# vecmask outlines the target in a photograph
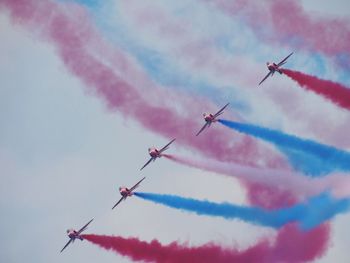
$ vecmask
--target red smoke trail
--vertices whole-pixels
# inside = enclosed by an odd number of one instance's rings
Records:
[[[206,131],[206,135],[196,139],[194,134],[201,125],[194,121],[188,111],[178,112],[164,106],[172,103],[166,96],[160,96],[159,100],[164,101],[161,107],[153,101],[148,101],[146,97],[153,92],[163,94],[158,91],[148,90],[141,95],[135,88],[126,82],[112,70],[89,52],[87,44],[96,36],[90,26],[84,12],[73,5],[69,6],[69,16],[65,14],[58,3],[51,1],[21,0],[1,0],[0,6],[8,9],[14,21],[42,35],[53,43],[67,68],[84,82],[90,88],[92,92],[103,98],[111,109],[117,109],[127,116],[134,117],[146,128],[170,138],[177,137],[184,145],[188,145],[208,155],[220,160],[236,160],[243,163],[247,160],[261,160],[267,156],[274,166],[282,161],[264,149],[262,152],[253,141],[243,137],[237,137],[236,141],[241,142],[233,144],[232,134],[216,127]],[[282,243],[275,245],[283,247],[283,242],[290,242],[288,235],[301,235],[300,239],[296,240],[295,250],[285,251],[284,258],[292,258],[296,257],[302,260],[310,260],[322,253],[327,243],[328,237],[328,227],[320,227],[309,233],[299,233],[297,229],[293,228],[286,229],[286,236],[278,234],[278,239]],[[264,198],[260,199],[261,204],[265,204],[265,200],[269,199],[282,201],[277,190],[272,189],[255,191],[253,186],[250,197],[264,193]],[[252,248],[254,257],[261,251],[268,254],[269,258],[279,257],[278,251],[265,251],[259,244]],[[191,109],[193,105],[181,105],[183,109]],[[305,247],[312,244],[312,249],[305,251]],[[186,99],[176,101],[177,106]],[[194,104],[199,102],[193,99]],[[272,252],[277,255],[271,255]],[[203,255],[205,259],[207,254]]]
[[[350,110],[350,89],[338,83],[326,80],[319,79],[319,78],[296,71],[287,69],[282,69],[283,73],[285,74],[298,83],[302,87],[306,89],[314,92],[322,96],[343,108]]]
[[[271,2],[271,13],[273,14],[271,17],[271,25],[277,34],[281,34],[285,36],[296,36],[301,38],[303,44],[313,50],[323,51],[326,54],[336,54],[345,52],[349,54],[350,48],[349,44],[350,40],[350,21],[343,19],[312,17],[303,10],[303,8],[299,2],[291,0],[278,0]],[[325,40],[329,38],[329,42]]]
[[[319,243],[325,244],[324,233],[328,231],[328,225],[323,225],[316,230],[312,230],[304,233],[299,231],[295,225],[288,225],[281,230],[276,242],[272,243],[266,240],[264,240],[253,246],[244,250],[222,248],[221,246],[210,243],[195,247],[190,247],[184,244],[180,244],[176,242],[166,245],[162,245],[158,240],[152,240],[151,242],[141,241],[136,238],[126,238],[115,236],[91,235],[83,235],[83,238],[107,250],[111,250],[123,256],[126,256],[135,261],[160,262],[176,263],[179,262],[200,262],[204,263],[219,262],[302,262],[311,260],[321,255],[324,249],[324,245],[320,247]],[[297,248],[301,241],[303,245],[303,249]]]
[[[259,38],[269,42],[291,45],[299,49],[304,49],[312,52],[317,51],[332,57],[339,54],[350,54],[350,22],[348,19],[330,18],[325,18],[317,15],[312,16],[304,10],[299,1],[291,0],[255,1],[240,0],[236,1],[224,0],[202,0],[208,2],[212,2],[224,12],[234,17],[239,16],[249,23]],[[344,62],[338,61],[340,65],[346,68],[350,68],[349,60]],[[269,30],[260,30],[262,22],[265,28]]]
[[[69,70],[83,81],[92,92],[103,98],[111,109],[117,109],[126,116],[133,117],[141,123],[143,127],[169,138],[176,138],[186,146],[193,148],[215,158],[228,161],[233,160],[244,163],[250,163],[254,160],[262,160],[270,166],[274,165],[287,166],[282,158],[274,151],[260,147],[250,138],[241,136],[233,138],[229,132],[219,127],[206,130],[206,136],[195,138],[195,132],[201,127],[202,123],[194,119],[190,111],[179,112],[176,108],[189,109],[198,107],[199,101],[194,99],[182,98],[173,94],[169,95],[168,91],[148,89],[142,94],[101,61],[91,54],[88,44],[94,42],[94,38],[101,38],[90,25],[86,14],[75,5],[70,5],[70,15],[66,14],[59,4],[52,1],[16,0],[3,0],[0,5],[7,7],[15,21],[35,32],[39,31],[43,36],[54,44],[61,58]],[[207,106],[202,102],[201,106],[204,110]],[[154,100],[156,94],[159,100]],[[78,19],[74,15],[79,13]],[[273,151],[269,155],[266,151]],[[152,100],[148,100],[150,96]]]

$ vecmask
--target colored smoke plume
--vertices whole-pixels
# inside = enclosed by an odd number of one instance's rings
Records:
[[[297,196],[302,200],[307,197],[319,194],[325,191],[331,191],[334,196],[339,198],[350,196],[350,177],[345,174],[333,174],[319,178],[311,178],[300,173],[283,170],[246,166],[234,163],[233,162],[229,163],[212,160],[208,158],[203,160],[199,159],[187,158],[172,154],[163,154],[163,156],[173,161],[192,168],[196,168],[205,171],[209,171],[224,175],[232,176],[245,182],[258,183],[262,185],[273,187],[276,189],[284,190],[295,196]]]
[[[216,203],[205,200],[199,200],[173,195],[138,192],[135,192],[135,196],[155,203],[164,205],[173,208],[193,212],[199,215],[204,215],[217,217],[221,217],[227,219],[240,219],[249,223],[275,228],[279,228],[289,223],[297,222],[300,227],[305,230],[311,229],[317,226],[339,214],[349,210],[350,199],[336,199],[324,192],[318,196],[311,198],[305,202],[288,207],[284,207],[279,209],[269,210],[256,207],[238,205],[227,203]]]
[[[319,95],[331,101],[337,105],[345,109],[350,110],[350,89],[338,83],[327,80],[320,79],[314,76],[310,75],[297,71],[286,69],[282,69],[283,73],[298,83],[302,87]]]
[[[160,262],[176,263],[181,262],[196,262],[209,263],[216,262],[220,263],[233,262],[260,262],[264,263],[277,262],[300,262],[309,261],[322,255],[324,248],[327,243],[329,227],[328,225],[324,225],[316,229],[306,232],[301,232],[293,225],[288,225],[282,229],[277,236],[275,243],[268,240],[264,240],[255,245],[244,250],[232,248],[229,249],[213,243],[209,243],[199,246],[193,247],[175,242],[165,245],[154,239],[150,242],[142,241],[137,238],[125,238],[116,236],[94,235],[82,235],[84,239],[107,250],[111,250],[123,256],[126,256],[135,261]],[[299,249],[297,244],[303,244],[303,249]]]
[[[287,134],[280,131],[274,130],[267,128],[251,124],[241,123],[227,120],[219,119],[218,122],[228,127],[237,131],[272,143],[281,149],[289,149],[313,155],[323,162],[326,163],[335,170],[344,171],[350,171],[350,153],[343,150],[307,139],[300,138],[296,136]]]

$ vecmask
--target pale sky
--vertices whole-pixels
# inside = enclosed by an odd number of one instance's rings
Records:
[[[261,237],[274,237],[275,229],[260,227],[238,220],[228,220],[196,215],[171,209],[136,198],[131,198],[112,211],[111,207],[119,198],[118,187],[122,185],[131,186],[143,176],[147,177],[140,187],[141,191],[166,193],[220,202],[225,201],[243,205],[246,201],[244,188],[235,179],[181,166],[166,159],[157,160],[139,173],[139,168],[148,160],[147,147],[152,146],[162,146],[170,140],[144,129],[134,120],[123,117],[120,112],[110,112],[100,99],[89,94],[80,80],[69,72],[51,45],[18,26],[13,26],[6,14],[0,10],[0,168],[0,208],[2,212],[0,231],[2,247],[0,254],[0,262],[44,262],[131,262],[114,253],[105,251],[87,242],[77,241],[62,253],[58,253],[68,240],[65,231],[68,227],[79,228],[92,218],[96,219],[85,233],[89,233],[138,237],[143,240],[159,239],[164,244],[176,241],[198,245],[213,241],[228,247],[235,246],[245,248],[256,243]],[[349,214],[337,216],[332,222],[331,244],[325,255],[319,262],[346,262],[350,257],[348,246],[350,242]],[[349,4],[346,0],[330,1],[308,1],[302,3],[307,9],[325,15],[337,15],[350,17]],[[174,143],[169,152],[189,154],[190,153]],[[277,118],[266,122],[279,122]]]

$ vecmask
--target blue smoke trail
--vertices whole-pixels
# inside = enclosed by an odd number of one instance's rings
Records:
[[[286,208],[274,210],[266,210],[256,207],[250,207],[242,206],[226,203],[215,203],[207,201],[202,201],[190,198],[185,198],[173,195],[169,195],[149,193],[136,192],[135,195],[143,199],[167,206],[173,208],[193,212],[199,215],[204,215],[220,217],[227,219],[233,219],[237,218],[251,223],[275,228],[279,228],[289,223],[298,222],[300,226],[303,230],[309,230],[330,219],[339,213],[345,212],[349,209],[350,199],[334,199],[327,192],[310,199],[306,203],[302,203]]]
[[[331,146],[325,145],[311,140],[299,138],[297,136],[289,135],[279,131],[273,130],[266,128],[257,126],[250,124],[246,124],[221,119],[217,121],[226,126],[239,132],[247,134],[264,140],[270,142],[274,144],[280,149],[289,149],[289,156],[293,151],[294,153],[299,152],[311,155],[318,158],[322,162],[324,162],[326,170],[331,170],[350,171],[350,153],[336,148]]]
[[[93,8],[98,8],[103,2],[104,1],[96,0],[56,0],[59,2],[75,2],[79,4],[85,5],[86,7]]]
[[[289,148],[283,147],[279,147],[277,148],[284,153],[287,157],[294,170],[301,172],[306,175],[314,177],[325,175],[330,173],[335,170],[333,163],[323,161],[322,159],[315,155],[303,152]]]

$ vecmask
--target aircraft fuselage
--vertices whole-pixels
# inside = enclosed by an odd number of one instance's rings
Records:
[[[83,240],[83,238],[79,235],[77,231],[73,229],[69,229],[68,231],[67,229],[67,234],[70,239],[73,239],[73,242],[76,238],[77,239]]]
[[[124,197],[127,197],[132,195],[132,191],[131,193],[130,190],[128,188],[124,187],[120,187],[119,190],[120,194]]]
[[[204,113],[203,116],[204,116],[204,120],[208,123],[210,123],[215,121],[214,115],[212,114],[208,114]]]
[[[270,72],[274,73],[276,71],[280,73],[281,75],[282,73],[282,72],[279,68],[277,64],[273,63],[271,63],[267,62],[267,67]]]
[[[159,151],[155,148],[150,148],[149,150],[149,154],[152,158],[156,158],[161,156],[160,155]]]

